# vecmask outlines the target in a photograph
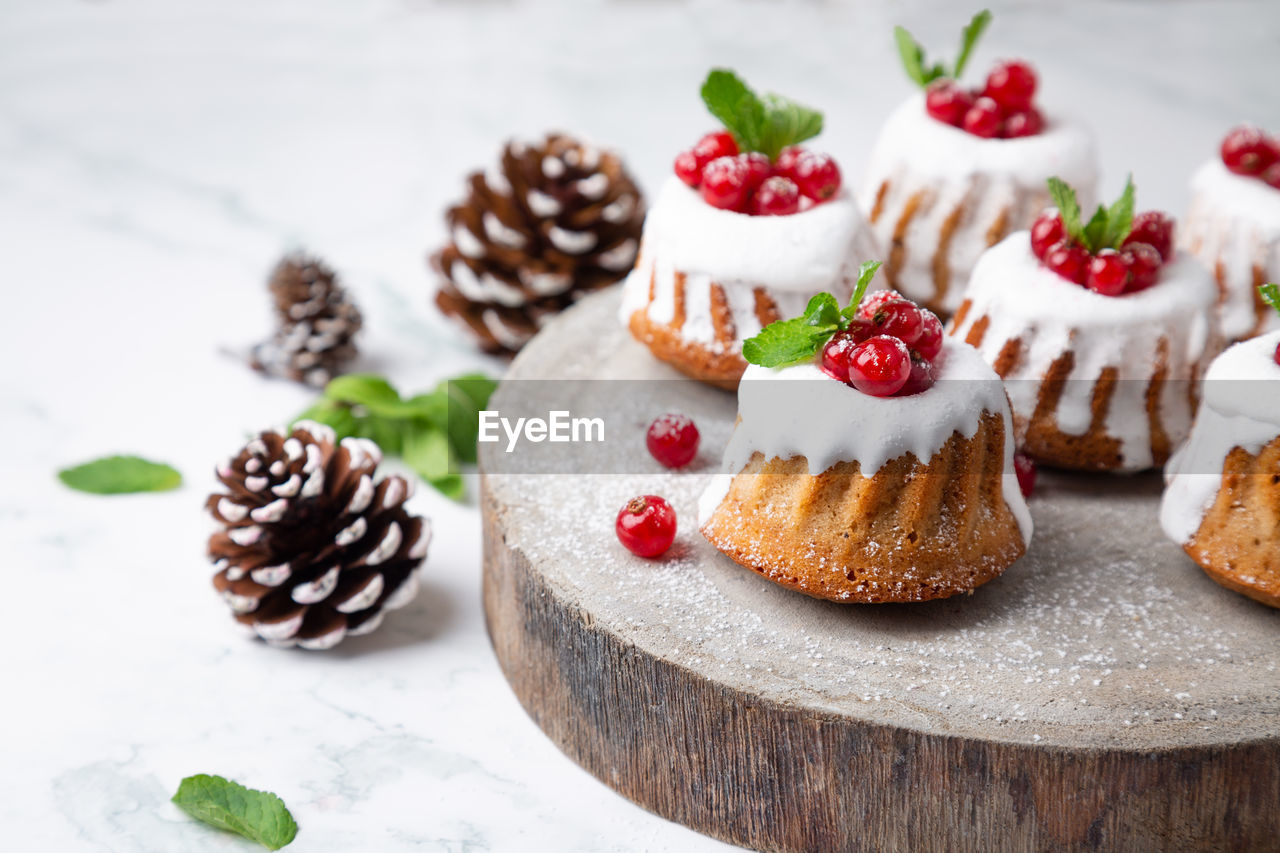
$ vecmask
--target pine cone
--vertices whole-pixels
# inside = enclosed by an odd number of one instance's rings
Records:
[[[432,258],[433,267],[445,277],[435,298],[440,311],[464,324],[486,352],[515,353],[550,318],[586,293],[614,283],[627,274],[635,261],[644,215],[643,198],[618,157],[563,135],[549,134],[541,144],[507,143],[496,172],[471,174],[467,199],[446,213],[452,242]]]
[[[279,321],[279,329],[272,339],[254,348],[251,361],[253,367],[269,375],[278,376],[321,388],[357,355],[353,339],[362,326],[362,318],[358,309],[350,302],[332,270],[317,259],[300,254],[284,257],[273,271],[269,283]]]
[[[219,570],[213,584],[230,604],[237,621],[271,644],[317,649],[330,648],[345,637],[366,634],[379,626],[385,611],[405,606],[418,591],[417,570],[425,557],[430,537],[429,521],[409,514],[402,505],[413,489],[402,476],[388,476],[375,483],[373,474],[382,456],[378,446],[367,439],[345,438],[336,447],[332,429],[304,420],[287,436],[266,430],[219,468],[216,475],[228,492],[211,494],[205,505],[223,528],[210,537],[208,551]]]

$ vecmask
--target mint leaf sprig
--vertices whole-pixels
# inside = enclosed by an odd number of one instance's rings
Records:
[[[882,264],[878,261],[869,261],[861,265],[857,282],[848,305],[841,310],[837,299],[830,293],[819,293],[811,298],[803,314],[799,317],[772,323],[755,336],[744,341],[743,356],[747,362],[765,367],[783,367],[811,360],[835,333],[848,329],[854,318],[872,279]]]
[[[823,130],[823,113],[776,94],[758,95],[732,71],[727,69],[712,69],[701,87],[701,96],[708,109],[728,130],[742,151],[758,151],[774,162],[783,149],[817,136]]]
[[[282,800],[275,794],[251,789],[216,775],[197,774],[183,779],[171,800],[181,809],[195,819],[254,841],[271,850],[277,850],[292,842],[296,836],[298,828],[294,819]]]
[[[1061,216],[1064,229],[1069,238],[1083,246],[1092,255],[1104,249],[1119,249],[1132,230],[1135,204],[1135,189],[1131,174],[1121,195],[1110,207],[1099,206],[1087,223],[1083,221],[1081,210],[1075,190],[1059,178],[1053,177],[1048,180],[1049,193]]]
[[[944,63],[927,64],[924,49],[904,27],[896,26],[894,32],[896,42],[904,68],[909,78],[923,89],[936,79],[945,78],[957,80],[961,77],[974,48],[993,17],[989,10],[984,9],[976,14],[962,31],[961,48],[953,65],[949,67]]]
[[[101,495],[109,495],[167,491],[178,488],[182,483],[182,475],[171,466],[130,455],[115,455],[101,458],[60,470],[57,475],[64,485],[82,492]]]
[[[459,501],[465,497],[464,481],[458,471],[461,463],[475,464],[479,412],[484,409],[496,385],[494,380],[479,374],[467,374],[440,382],[433,391],[405,398],[384,378],[370,374],[348,374],[333,379],[325,387],[322,398],[293,421],[314,420],[332,427],[339,439],[351,436],[368,438],[377,443],[387,456],[398,456],[426,482],[451,499]]]
[[[1267,283],[1258,288],[1259,295],[1263,302],[1280,312],[1280,284],[1272,283]]]

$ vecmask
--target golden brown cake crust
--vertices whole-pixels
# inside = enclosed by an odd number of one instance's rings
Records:
[[[701,528],[705,537],[734,561],[779,584],[814,597],[848,603],[917,602],[968,592],[997,576],[1026,551],[1017,520],[1003,498],[1005,423],[1000,415],[987,412],[972,439],[956,433],[924,466],[910,453],[889,461],[870,478],[861,475],[858,462],[841,462],[816,476],[810,475],[805,457],[766,459],[758,452],[732,481],[726,496]]]
[[[738,350],[733,349],[717,352],[701,344],[689,341],[682,336],[678,328],[653,322],[642,309],[631,314],[628,325],[633,336],[648,347],[657,358],[668,363],[689,377],[728,390],[736,390],[747,365]]]
[[[1183,548],[1216,583],[1273,607],[1280,608],[1280,441],[1280,436],[1266,445],[1256,457],[1238,446],[1232,450],[1224,464],[1221,488],[1195,535]]]

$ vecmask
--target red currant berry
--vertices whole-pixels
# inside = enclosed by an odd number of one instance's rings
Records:
[[[696,458],[700,437],[698,429],[691,418],[681,414],[664,414],[651,423],[646,434],[646,444],[649,451],[656,460],[667,468],[681,468]]]
[[[933,118],[951,126],[959,126],[968,110],[973,106],[973,97],[953,80],[943,78],[936,80],[930,84],[926,92],[925,104],[927,113]]]
[[[686,151],[678,154],[674,162],[674,172],[681,181],[692,188],[696,188],[700,185],[702,178],[702,168],[703,164],[699,162],[697,155],[692,151]]]
[[[927,309],[920,309],[922,320],[922,329],[913,347],[922,357],[931,362],[935,359],[942,348],[944,339],[944,327],[938,317],[931,311]]]
[[[899,292],[892,290],[881,290],[866,295],[858,307],[857,316],[868,321],[879,311],[882,306],[890,302],[904,300],[906,299]]]
[[[1269,167],[1277,158],[1275,147],[1262,131],[1254,127],[1245,125],[1233,129],[1221,143],[1221,159],[1225,166],[1234,173],[1244,175],[1259,175]]]
[[[1015,472],[1022,495],[1026,498],[1030,498],[1034,489],[1037,473],[1037,467],[1031,458],[1021,453],[1015,453],[1014,460]]]
[[[832,378],[847,384],[849,380],[849,366],[855,349],[859,342],[856,334],[848,331],[837,332],[824,346],[821,355],[821,369]]]
[[[798,212],[800,203],[800,193],[795,183],[789,177],[773,176],[765,180],[753,197],[750,212],[754,215],[768,216],[773,215],[789,215]]]
[[[717,131],[709,133],[702,137],[694,147],[694,152],[706,163],[723,156],[735,156],[739,154],[739,148],[731,134],[726,131]]]
[[[1124,293],[1130,282],[1132,275],[1128,258],[1112,249],[1103,249],[1089,262],[1088,275],[1086,283],[1089,289],[1102,295],[1117,296]]]
[[[790,146],[781,151],[773,165],[773,174],[788,177],[793,177],[793,172],[796,162],[800,155],[806,153],[806,149],[799,146]]]
[[[1260,177],[1266,184],[1275,189],[1280,190],[1280,160],[1268,167],[1261,173]]]
[[[891,336],[900,340],[909,348],[915,346],[923,330],[923,319],[919,308],[912,302],[905,300],[897,300],[884,303],[872,317],[872,324],[876,327],[879,334]]]
[[[989,75],[982,95],[992,99],[1006,112],[1024,111],[1030,109],[1037,87],[1037,80],[1033,69],[1025,62],[1014,60],[999,63]]]
[[[1058,213],[1051,211],[1046,211],[1039,216],[1033,224],[1030,233],[1030,239],[1032,251],[1037,258],[1043,261],[1049,249],[1065,237],[1065,232],[1061,217]]]
[[[1163,260],[1160,253],[1150,244],[1137,242],[1133,243],[1126,242],[1122,256],[1128,256],[1130,270],[1132,277],[1126,292],[1132,293],[1144,290],[1157,283]]]
[[[874,397],[889,397],[899,392],[910,378],[911,362],[909,352],[905,344],[899,339],[885,335],[876,335],[856,346],[849,363],[849,382],[858,390]]]
[[[1146,243],[1155,248],[1165,262],[1172,261],[1174,250],[1173,239],[1174,221],[1161,212],[1149,211],[1135,215],[1130,233],[1124,243],[1125,248],[1134,243]]]
[[[914,350],[910,352],[911,362],[910,373],[907,381],[899,392],[897,396],[910,396],[928,390],[935,382],[932,363]]]
[[[1018,138],[1038,135],[1043,129],[1044,124],[1041,114],[1033,108],[1013,113],[1005,118],[1003,128],[1003,138]]]
[[[791,175],[803,195],[816,201],[825,201],[835,196],[841,185],[841,174],[835,162],[829,155],[812,152],[803,152],[796,160],[791,170]]]
[[[741,212],[747,198],[746,167],[734,156],[723,156],[710,162],[703,171],[701,190],[702,197],[710,205],[717,208]]]
[[[973,135],[983,138],[993,138],[999,135],[1002,123],[1002,116],[999,105],[992,99],[984,96],[977,99],[974,104],[965,114],[962,125],[964,130]]]
[[[676,516],[674,510],[663,498],[651,494],[631,499],[618,513],[615,524],[615,532],[621,543],[634,554],[648,558],[659,556],[667,550],[674,540],[676,529]]]
[[[1278,345],[1276,351],[1274,359],[1277,365],[1280,365],[1280,345]]]
[[[747,186],[749,194],[755,192],[772,173],[772,166],[767,156],[760,152],[745,152],[736,156],[742,162],[747,172]]]
[[[1077,284],[1085,285],[1087,278],[1091,256],[1084,248],[1064,240],[1049,248],[1046,253],[1043,262],[1048,269],[1060,276]]]

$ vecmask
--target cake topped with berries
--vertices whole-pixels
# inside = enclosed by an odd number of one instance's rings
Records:
[[[1050,186],[1059,208],[1039,216],[1032,231],[1018,231],[984,253],[974,271],[966,297],[947,332],[975,346],[1007,383],[1020,447],[1036,461],[1057,467],[1099,471],[1140,470],[1161,465],[1190,428],[1198,379],[1217,349],[1214,282],[1195,258],[1173,252],[1173,223],[1161,212],[1134,213],[1135,192],[1131,181],[1113,205],[1098,208],[1086,223],[1074,193],[1066,183],[1055,179]]]
[[[1061,176],[1080,189],[1086,203],[1092,202],[1098,175],[1097,157],[1091,133],[1085,127],[1042,108],[1038,100],[1038,78],[1032,66],[1024,60],[1004,60],[993,67],[980,87],[966,87],[961,80],[975,45],[992,18],[984,10],[965,27],[955,63],[927,62],[924,49],[901,27],[895,33],[907,77],[921,89],[895,110],[883,127],[869,159],[863,203],[874,232],[889,250],[885,272],[889,285],[945,317],[959,306],[971,271],[982,251],[1016,230],[1026,228],[1049,201],[1044,183],[1052,174]]]
[[[733,388],[747,366],[741,355],[742,342],[776,320],[799,312],[813,294],[826,290],[847,298],[857,274],[858,259],[874,253],[876,244],[842,179],[840,169],[832,158],[802,145],[822,131],[822,114],[779,95],[757,95],[732,72],[719,69],[711,71],[702,87],[703,101],[725,127],[707,134],[675,158],[674,173],[664,184],[646,219],[639,257],[624,287],[622,319],[636,337],[662,359],[691,377]]]
[[[708,540],[732,559],[774,581],[812,596],[847,602],[921,601],[968,591],[997,575],[1026,551],[1032,527],[1014,465],[1011,416],[1001,381],[976,351],[961,342],[943,338],[932,314],[895,294],[861,300],[878,263],[865,265],[853,298],[843,308],[831,294],[816,295],[802,316],[769,326],[743,346],[749,366],[738,389],[738,422],[725,454],[724,472],[710,484],[699,503],[701,529]]]
[[[1259,298],[1259,285],[1280,278],[1280,139],[1247,124],[1231,130],[1223,140],[1218,154],[1200,167],[1191,181],[1192,199],[1184,227],[1183,246],[1206,264],[1220,283],[1222,330],[1228,339],[1239,340],[1270,330],[1280,329],[1280,317]]]

